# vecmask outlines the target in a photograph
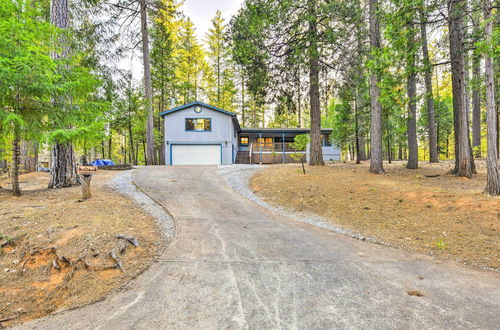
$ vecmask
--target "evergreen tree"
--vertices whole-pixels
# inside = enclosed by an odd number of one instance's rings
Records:
[[[207,74],[208,99],[210,103],[216,106],[227,110],[234,111],[235,109],[234,103],[236,91],[234,80],[234,66],[231,60],[230,51],[227,38],[227,29],[219,9],[212,21],[212,25],[206,37],[207,50],[207,56],[209,67]]]
[[[370,150],[371,156],[370,172],[378,174],[385,173],[383,166],[382,139],[382,109],[380,101],[379,70],[376,65],[376,59],[379,55],[381,47],[380,25],[378,16],[379,6],[378,0],[369,0],[370,39],[370,42],[372,50],[372,55],[375,59],[370,78],[371,110],[371,131],[370,129],[371,145]]]
[[[453,171],[456,175],[471,178],[474,170],[472,165],[473,161],[469,134],[468,115],[465,102],[466,98],[466,91],[464,71],[465,65],[465,55],[463,35],[466,0],[449,0],[449,41],[453,91],[453,101],[455,140],[455,168]]]
[[[494,75],[493,60],[496,50],[496,55],[498,55],[498,39],[494,39],[492,17],[491,12],[493,7],[490,0],[484,0],[483,4],[484,18],[484,29],[486,49],[485,64],[485,69],[486,95],[485,99],[487,112],[487,184],[485,190],[489,195],[496,196],[500,196],[500,178],[497,161],[498,157],[496,148],[497,132],[498,128],[497,115],[495,112],[495,98]]]
[[[158,106],[157,114],[172,106],[171,100],[176,100],[177,83],[175,73],[177,63],[176,59],[178,50],[179,43],[180,13],[179,9],[180,5],[177,1],[171,0],[160,0],[156,5],[155,10],[152,14],[153,22],[151,32],[152,40],[151,63],[152,68],[153,104]],[[160,164],[164,164],[165,160],[164,132],[163,121],[161,117],[156,115],[157,122],[155,147],[158,159]]]
[[[177,82],[179,99],[181,104],[197,101],[204,101],[204,93],[203,78],[208,68],[205,58],[205,53],[198,41],[195,34],[195,27],[189,18],[181,21],[179,36],[179,46],[177,54],[176,78]]]

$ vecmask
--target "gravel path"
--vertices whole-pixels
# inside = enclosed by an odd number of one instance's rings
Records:
[[[306,223],[335,232],[349,236],[354,238],[384,245],[386,244],[378,241],[373,238],[367,237],[355,232],[332,225],[326,218],[308,213],[304,212],[298,212],[279,206],[267,203],[255,195],[250,188],[250,179],[255,173],[268,167],[265,165],[253,165],[240,164],[236,165],[224,165],[218,166],[218,172],[228,185],[243,196],[268,209],[281,215],[292,219],[298,221]]]
[[[175,224],[173,218],[165,211],[166,210],[136,187],[132,180],[132,172],[135,170],[127,170],[129,171],[124,171],[113,177],[106,185],[123,194],[130,198],[140,205],[142,209],[155,218],[158,226],[161,230],[163,236],[169,244],[173,239],[175,235]]]

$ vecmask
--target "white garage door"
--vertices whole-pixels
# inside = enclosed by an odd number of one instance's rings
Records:
[[[221,165],[221,145],[172,145],[172,165]]]

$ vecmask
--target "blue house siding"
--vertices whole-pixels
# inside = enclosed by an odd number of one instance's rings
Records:
[[[172,165],[172,146],[179,145],[218,145],[221,149],[220,159],[222,164],[232,164],[236,161],[236,157],[239,150],[248,150],[248,146],[240,148],[239,143],[239,136],[246,136],[255,144],[257,137],[272,137],[274,142],[285,141],[285,137],[292,138],[298,134],[305,134],[309,133],[309,129],[290,128],[285,129],[275,128],[274,129],[266,128],[241,129],[235,114],[200,102],[195,102],[160,113],[164,117],[165,131],[165,164]],[[186,119],[205,119],[207,118],[211,120],[210,131],[200,131],[186,130]],[[323,157],[325,162],[336,161],[340,160],[340,150],[334,146],[323,146]],[[331,129],[323,129],[322,134],[331,134]],[[285,161],[285,151],[283,144],[282,149],[282,161]],[[194,110],[198,105],[202,110],[198,113]],[[309,150],[307,150],[307,158],[309,158]]]
[[[237,134],[233,119],[229,112],[222,112],[202,105],[202,110],[199,114],[194,111],[194,107],[200,103],[193,103],[192,105],[183,107],[180,109],[163,112],[165,128],[165,152],[166,164],[172,164],[171,151],[171,145],[179,144],[216,145],[221,145],[221,164],[231,164],[234,162],[233,149],[237,144]],[[186,118],[211,118],[211,131],[186,131],[185,126],[185,122]]]

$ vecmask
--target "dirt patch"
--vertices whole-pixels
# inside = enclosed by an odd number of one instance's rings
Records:
[[[50,175],[44,173],[32,173],[21,176],[22,197],[12,197],[7,189],[0,189],[0,321],[0,325],[12,325],[46,315],[56,310],[72,308],[102,299],[113,290],[121,287],[150,265],[163,243],[153,218],[147,215],[133,202],[104,184],[119,172],[101,171],[92,178],[92,198],[80,203],[81,187],[52,190],[46,189]],[[135,247],[125,240],[115,238],[119,234],[137,237],[141,246]],[[116,267],[116,261],[109,255],[113,249],[123,265],[123,272]],[[0,185],[8,189],[9,179],[0,177]]]
[[[297,211],[316,214],[324,217],[334,224],[364,235],[403,249],[454,260],[482,268],[500,270],[500,198],[490,197],[482,193],[486,180],[484,162],[478,161],[478,174],[473,180],[458,178],[447,173],[453,165],[449,161],[438,164],[422,164],[419,170],[406,170],[403,163],[385,164],[387,175],[375,175],[368,172],[369,164],[336,164],[323,167],[307,167],[307,175],[303,175],[297,165],[276,165],[257,173],[251,180],[251,187],[256,194],[265,201]]]

